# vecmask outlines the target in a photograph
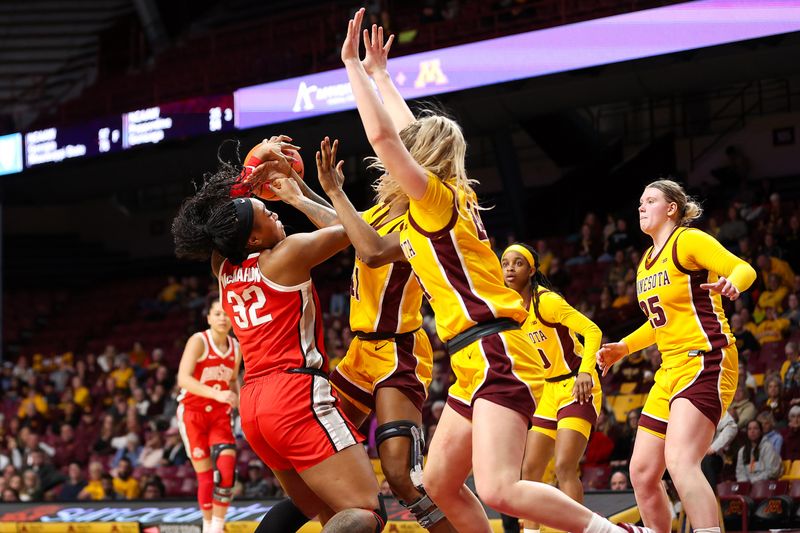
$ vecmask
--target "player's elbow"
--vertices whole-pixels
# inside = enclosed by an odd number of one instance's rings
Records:
[[[361,257],[362,261],[370,268],[378,268],[387,264],[390,262],[382,251],[376,251],[367,253],[366,257]]]
[[[177,385],[181,388],[186,388],[186,376],[182,374],[179,373],[177,377]]]

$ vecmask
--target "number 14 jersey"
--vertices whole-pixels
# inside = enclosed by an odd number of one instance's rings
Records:
[[[322,318],[318,298],[311,280],[292,286],[283,286],[268,279],[261,273],[258,262],[259,253],[252,253],[241,265],[234,265],[224,259],[218,274],[220,293],[223,308],[232,321],[233,328],[242,349],[245,372],[244,380],[248,381],[273,372],[299,368],[309,368],[327,371],[328,363],[324,348]]]

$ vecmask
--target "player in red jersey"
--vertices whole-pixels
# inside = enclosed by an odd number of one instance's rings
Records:
[[[189,338],[183,353],[178,371],[178,383],[181,388],[177,417],[184,444],[198,478],[198,500],[203,516],[203,533],[223,533],[225,516],[232,497],[232,491],[235,480],[236,447],[231,428],[231,410],[238,406],[238,373],[241,361],[241,352],[237,341],[230,336],[231,322],[222,307],[219,297],[215,295],[210,300],[210,305],[206,313],[209,329],[196,333]]]
[[[323,532],[379,532],[385,526],[385,513],[379,505],[377,481],[363,446],[357,445],[364,440],[338,408],[338,401],[325,373],[328,363],[323,344],[321,314],[310,274],[311,269],[350,244],[341,225],[287,237],[278,216],[268,210],[263,202],[253,198],[230,198],[230,190],[241,170],[225,164],[217,173],[208,177],[198,192],[183,203],[172,227],[178,257],[211,260],[212,267],[219,280],[222,303],[242,347],[245,370],[240,406],[243,430],[251,446],[275,474],[292,500],[271,510],[256,530],[260,533],[295,531],[311,516],[329,517]],[[267,175],[274,191],[298,185],[289,178],[289,162],[280,153],[282,139],[274,138],[275,150],[270,153],[271,170]],[[316,155],[319,174],[334,171],[330,152]]]

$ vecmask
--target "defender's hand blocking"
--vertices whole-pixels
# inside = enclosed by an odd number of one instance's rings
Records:
[[[391,34],[384,45],[384,31],[383,26],[372,25],[371,37],[368,29],[363,29],[363,38],[366,51],[366,55],[362,63],[368,75],[372,76],[376,73],[387,69],[388,55],[395,36]]]
[[[628,354],[628,349],[626,343],[621,342],[603,344],[596,355],[597,364],[602,369],[602,376],[606,375],[611,366],[620,360]]]
[[[336,164],[336,157],[338,149],[338,140],[334,140],[332,148],[329,137],[326,136],[320,144],[320,150],[316,154],[316,159],[319,181],[326,194],[330,195],[342,189],[344,180],[344,176],[341,170],[344,162],[340,161]]]
[[[359,60],[359,40],[360,30],[365,12],[365,8],[360,8],[355,14],[353,19],[348,20],[348,28],[346,36],[342,46],[341,56],[342,62],[347,62],[349,60]]]
[[[701,284],[699,288],[710,290],[710,291],[719,293],[724,296],[728,297],[731,301],[738,299],[740,292],[730,281],[721,275],[715,283],[709,283]]]

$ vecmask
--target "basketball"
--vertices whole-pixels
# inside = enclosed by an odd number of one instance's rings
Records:
[[[283,151],[284,155],[292,158],[292,168],[302,179],[304,175],[304,164],[298,151],[292,148]],[[261,143],[260,143],[249,151],[244,161],[244,171],[246,176],[249,176],[252,171],[262,162],[255,154]],[[262,185],[252,188],[251,193],[264,200],[276,201],[279,200],[269,187],[267,182]]]

